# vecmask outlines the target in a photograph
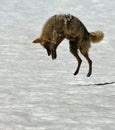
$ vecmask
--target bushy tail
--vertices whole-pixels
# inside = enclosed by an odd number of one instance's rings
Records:
[[[104,37],[104,33],[101,31],[94,31],[96,32],[91,32],[90,35],[90,41],[93,43],[97,43],[101,41]]]

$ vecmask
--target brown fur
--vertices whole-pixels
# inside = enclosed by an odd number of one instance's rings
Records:
[[[90,35],[90,41],[93,43],[97,43],[101,41],[104,37],[104,33],[101,31],[94,31],[96,32],[91,32]]]
[[[38,38],[33,41],[33,43],[40,43],[49,41],[47,37],[43,36],[43,37]]]
[[[89,70],[87,76],[90,76],[92,72],[92,62],[88,55],[88,52],[91,45],[90,42],[91,42],[95,43],[100,41],[103,39],[104,35],[102,31],[98,31],[89,33],[83,23],[76,17],[69,14],[70,15],[60,14],[62,15],[57,15],[53,16],[49,19],[48,20],[43,27],[42,32],[40,37],[33,41],[33,43],[40,43],[47,51],[48,55],[51,55],[52,57],[52,59],[56,59],[57,56],[56,51],[56,50],[58,46],[63,40],[65,38],[67,38],[69,41],[70,47],[70,51],[75,57],[78,61],[78,66],[74,74],[75,75],[78,73],[81,65],[82,60],[81,59],[78,54],[78,52],[77,50],[79,49],[81,53],[85,57],[89,64]]]

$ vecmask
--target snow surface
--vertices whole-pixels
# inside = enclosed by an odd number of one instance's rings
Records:
[[[115,130],[115,1],[103,0],[62,0],[0,0],[0,130]],[[58,48],[58,58],[52,62],[51,57],[48,57],[45,50],[39,45],[32,44],[32,41],[39,36],[44,23],[50,16],[60,13],[69,13],[76,16],[85,24],[89,31],[102,30],[105,34],[105,38],[100,44],[92,45],[90,52],[90,56],[93,61],[93,73],[91,77],[87,79],[86,75],[88,70],[88,65],[84,57],[82,57],[83,61],[79,74],[75,77],[73,74],[76,68],[77,63],[74,57],[70,54],[69,49],[68,41],[64,40]]]

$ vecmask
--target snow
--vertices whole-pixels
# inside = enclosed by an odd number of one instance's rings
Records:
[[[115,13],[114,15],[115,10],[114,5],[115,5],[115,1],[101,0],[86,0],[88,1],[80,0],[81,1],[75,0],[74,1],[66,0],[61,1],[59,0],[18,0],[0,0],[0,72],[0,130],[115,130],[115,52],[115,28]],[[102,30],[105,34],[105,38],[100,44],[92,45],[90,52],[90,56],[93,61],[93,73],[91,77],[87,79],[86,75],[88,70],[88,64],[82,55],[83,62],[79,73],[76,77],[73,74],[76,68],[76,59],[70,54],[69,49],[68,41],[64,40],[58,48],[58,58],[52,62],[51,57],[48,57],[45,50],[39,45],[32,44],[32,41],[39,36],[43,25],[48,18],[52,15],[62,13],[72,14],[78,17],[85,24],[89,31]]]

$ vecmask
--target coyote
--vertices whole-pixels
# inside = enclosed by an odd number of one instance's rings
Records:
[[[88,62],[89,66],[89,68],[87,76],[89,77],[92,73],[92,61],[89,57],[88,53],[89,49],[91,46],[90,42],[95,43],[99,42],[103,39],[104,35],[105,34],[101,31],[97,31],[89,33],[88,31],[82,22],[76,17],[72,15],[68,14],[58,14],[60,15],[55,15],[48,19],[48,20],[43,27],[42,32],[40,38],[35,39],[33,42],[34,43],[40,43],[47,51],[48,56],[50,56],[51,54],[52,59],[56,59],[57,55],[56,50],[58,46],[65,38],[69,40],[70,52],[74,55],[78,62],[78,65],[76,70],[74,74],[75,75],[77,75],[79,71],[82,61],[78,54],[78,49],[84,57],[85,57]]]

